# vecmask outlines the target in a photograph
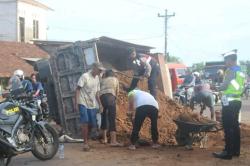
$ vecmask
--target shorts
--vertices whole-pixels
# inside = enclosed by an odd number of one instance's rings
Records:
[[[213,94],[211,92],[201,91],[203,92],[199,92],[196,97],[196,101],[199,103],[201,103],[201,102],[205,104],[206,106],[210,108],[214,107],[215,101]]]
[[[87,108],[83,105],[79,104],[80,120],[81,124],[87,124],[91,125],[92,128],[97,128],[97,109],[89,109]]]
[[[116,97],[113,95],[109,93],[105,94],[104,94],[100,97],[103,108],[102,118],[101,129],[106,130],[108,127],[109,129],[109,131],[116,131]]]

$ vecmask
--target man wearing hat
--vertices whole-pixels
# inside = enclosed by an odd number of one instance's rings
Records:
[[[137,77],[146,78],[148,79],[148,88],[150,92],[150,94],[156,98],[156,89],[157,79],[159,75],[160,71],[159,65],[157,61],[152,57],[150,55],[144,54],[137,54],[135,48],[130,48],[129,53],[130,54],[130,58],[132,61],[134,68],[134,76],[131,83],[129,89],[128,87],[127,91],[130,91],[136,88],[139,80],[141,79]]]
[[[76,104],[75,109],[79,109],[80,115],[80,121],[82,125],[82,132],[84,141],[83,148],[84,151],[88,151],[90,149],[88,143],[88,136],[89,130],[88,132],[89,125],[92,129],[92,131],[96,131],[97,129],[97,119],[96,117],[98,105],[101,106],[99,96],[98,94],[100,90],[100,82],[99,77],[101,73],[105,70],[101,63],[94,63],[91,70],[90,71],[85,73],[79,78],[76,91]]]
[[[224,55],[224,60],[226,68],[227,68],[225,72],[224,80],[222,84],[219,89],[219,90],[223,92],[222,101],[222,122],[224,130],[225,140],[225,147],[223,151],[219,153],[213,153],[214,157],[222,159],[230,160],[233,156],[235,157],[239,157],[240,153],[240,132],[239,123],[238,118],[239,120],[239,114],[241,107],[241,95],[244,87],[245,77],[245,76],[238,65],[237,67],[237,51],[235,50]]]

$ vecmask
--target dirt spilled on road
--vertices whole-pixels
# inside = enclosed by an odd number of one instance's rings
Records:
[[[196,121],[198,117],[196,117],[189,108],[180,105],[174,101],[167,97],[158,89],[157,96],[157,100],[159,104],[160,109],[159,110],[158,127],[159,135],[159,141],[161,144],[172,145],[176,145],[175,134],[177,127],[172,119],[176,119],[180,115],[187,115],[187,114],[191,115],[194,121]],[[124,86],[128,87],[131,81],[131,78],[119,74],[117,76],[120,82],[120,92],[117,101],[117,131],[119,140],[126,143],[129,141],[129,137],[131,133],[132,129],[132,125],[131,121],[126,114],[128,110],[128,101],[127,94],[122,87]],[[146,119],[142,127],[140,134],[140,138],[147,141],[151,141],[150,120]],[[211,136],[210,143],[211,146],[215,146],[222,143],[223,135],[223,131],[208,134]],[[241,126],[242,132],[242,137],[250,137],[250,126],[242,124]],[[139,82],[138,87],[142,90],[147,91],[147,81],[145,80]],[[132,73],[129,71],[124,73],[131,77]]]
[[[159,142],[163,144],[176,144],[176,143],[174,135],[177,128],[173,120],[174,119],[179,115],[185,112],[190,112],[191,110],[180,105],[175,102],[167,97],[160,91],[158,89],[157,96],[157,100],[159,103],[159,108],[160,106],[159,113],[158,123],[159,137]],[[121,88],[120,94],[119,94],[117,102],[117,129],[119,138],[126,142],[128,139],[132,129],[132,125],[131,121],[127,116],[126,114],[128,110],[128,104],[127,93]],[[150,120],[146,119],[140,133],[140,138],[144,139],[145,140],[151,140],[150,125]],[[121,87],[125,86],[128,87],[132,79],[122,75],[118,75]],[[139,82],[139,88],[142,90],[147,90],[147,81],[145,80]],[[127,75],[132,76],[131,72],[126,72]]]

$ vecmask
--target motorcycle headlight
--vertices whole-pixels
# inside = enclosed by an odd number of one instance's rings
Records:
[[[47,97],[43,97],[45,98],[42,98],[42,102],[47,102]]]
[[[32,121],[35,121],[36,119],[36,115],[32,115]]]

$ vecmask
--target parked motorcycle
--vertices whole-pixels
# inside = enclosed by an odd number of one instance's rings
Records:
[[[244,95],[247,100],[248,100],[249,95],[250,91],[250,82],[249,82],[245,84],[244,89],[242,96],[243,97]]]
[[[174,96],[175,101],[176,101],[180,104],[185,105],[189,105],[192,97],[193,96],[194,88],[193,86],[181,86],[175,91]]]
[[[29,103],[31,107],[35,108],[39,108],[38,109],[37,121],[41,121],[42,120],[46,121],[49,117],[49,113],[50,113],[47,99],[47,95],[45,94],[43,94],[39,99],[35,97],[34,99],[33,97],[33,101],[29,101],[31,102]]]
[[[37,158],[41,160],[47,160],[52,159],[57,152],[59,144],[58,136],[55,130],[46,122],[42,120],[37,121],[38,111],[39,108],[33,103],[35,103],[33,98],[25,93],[23,89],[18,89],[7,95],[7,99],[0,103],[0,166],[6,166],[11,162],[11,158],[19,154],[25,153],[31,151],[33,155]]]

